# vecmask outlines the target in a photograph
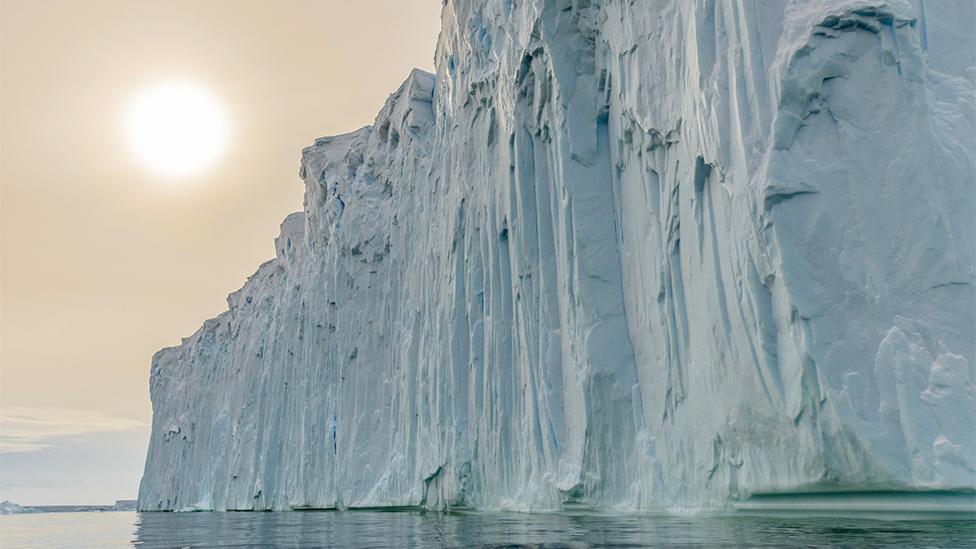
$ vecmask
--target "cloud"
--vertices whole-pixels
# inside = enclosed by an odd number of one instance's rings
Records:
[[[137,431],[148,427],[144,422],[126,418],[111,416],[99,411],[67,409],[48,407],[0,407],[0,453],[29,452],[53,447],[55,438],[110,432]]]

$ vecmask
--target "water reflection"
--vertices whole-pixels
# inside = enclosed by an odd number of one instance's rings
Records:
[[[976,523],[969,520],[886,521],[834,518],[804,519],[732,516],[690,517],[596,514],[592,513],[531,515],[500,513],[436,513],[417,511],[384,512],[380,511],[310,512],[274,513],[143,513],[138,516],[134,543],[141,547],[208,546],[343,547],[458,547],[528,544],[550,547],[681,545],[789,546],[858,545],[958,547],[976,545]]]

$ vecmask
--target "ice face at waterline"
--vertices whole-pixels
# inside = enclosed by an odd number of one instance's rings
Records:
[[[840,492],[970,493],[976,487],[974,241],[974,5],[965,1],[574,1],[447,0],[436,54],[437,76],[415,70],[383,106],[372,127],[317,141],[301,155],[306,208],[285,218],[271,259],[228,299],[229,309],[176,347],[161,350],[152,361],[153,432],[138,505],[143,509],[273,509],[402,506],[550,509],[569,503],[630,509],[714,507],[783,495]]]

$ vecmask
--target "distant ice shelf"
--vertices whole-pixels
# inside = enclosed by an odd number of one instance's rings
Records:
[[[383,107],[372,126],[319,140],[302,152],[305,209],[284,219],[272,258],[227,299],[230,307],[176,347],[163,349],[151,361],[153,428],[138,504],[142,510],[244,510],[404,506],[547,510],[573,505],[633,510],[887,505],[899,493],[898,505],[925,510],[941,504],[971,508],[976,482],[976,229],[975,3],[969,1],[823,0],[784,1],[446,0],[436,55],[437,76],[414,70]]]

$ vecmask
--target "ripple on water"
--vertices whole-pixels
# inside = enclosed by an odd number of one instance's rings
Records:
[[[976,521],[943,519],[887,521],[867,519],[750,517],[746,516],[687,516],[585,513],[538,514],[404,511],[394,512],[372,511],[304,511],[268,513],[59,513],[0,517],[0,543],[4,547],[107,547],[133,545],[143,548],[174,547],[454,547],[531,545],[547,547],[616,547],[689,545],[771,547],[794,546],[877,546],[976,547]]]

